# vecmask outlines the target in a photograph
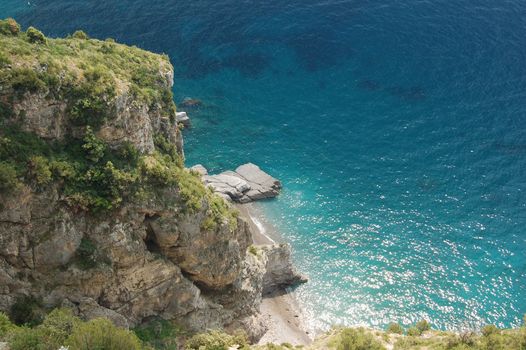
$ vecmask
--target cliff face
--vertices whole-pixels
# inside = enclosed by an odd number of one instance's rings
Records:
[[[36,42],[23,32],[0,34],[0,167],[0,177],[4,182],[0,190],[0,310],[8,311],[21,296],[31,296],[41,300],[45,307],[68,306],[85,318],[104,316],[123,326],[135,325],[154,315],[173,320],[194,331],[217,327],[245,328],[254,339],[261,335],[263,328],[257,317],[268,261],[267,253],[251,254],[246,251],[252,241],[249,226],[227,203],[203,187],[198,176],[183,168],[182,135],[175,119],[175,107],[172,101],[173,70],[167,58],[122,45],[77,37]]]

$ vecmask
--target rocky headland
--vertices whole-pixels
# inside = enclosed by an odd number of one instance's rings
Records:
[[[123,328],[134,327],[154,317],[173,321],[192,332],[214,329],[243,329],[254,342],[267,331],[259,310],[263,294],[305,281],[292,266],[289,246],[283,244],[253,245],[251,225],[228,201],[245,202],[278,195],[281,184],[252,164],[242,165],[234,172],[208,176],[202,169],[187,170],[184,166],[183,136],[180,125],[190,126],[186,112],[177,112],[172,98],[173,68],[167,57],[118,44],[111,40],[102,41],[89,39],[79,32],[66,39],[48,39],[39,32],[22,32],[14,25],[0,35],[0,203],[0,311],[11,312],[14,306],[32,299],[43,311],[66,305],[85,320],[104,316]]]

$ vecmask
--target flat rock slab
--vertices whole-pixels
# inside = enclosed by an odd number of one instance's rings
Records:
[[[256,200],[274,197],[278,195],[282,187],[280,181],[274,178],[262,170],[256,164],[248,163],[238,167],[235,171],[226,171],[220,174],[214,175],[209,175],[206,169],[201,164],[190,168],[197,171],[201,174],[204,184],[210,187],[223,198],[242,203],[246,203]]]

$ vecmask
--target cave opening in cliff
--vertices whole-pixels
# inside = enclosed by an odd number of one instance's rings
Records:
[[[158,215],[146,215],[144,220],[144,224],[146,229],[146,236],[144,240],[147,250],[151,252],[151,253],[160,254],[161,252],[160,246],[157,242],[154,230],[153,229],[151,223],[159,217]]]

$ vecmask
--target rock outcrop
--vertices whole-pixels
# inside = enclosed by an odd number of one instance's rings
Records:
[[[136,50],[128,53],[146,60],[153,76],[144,80],[153,86],[132,85],[134,73],[124,72],[129,67],[121,67],[106,76],[103,71],[112,67],[95,67],[96,72],[82,72],[77,79],[106,77],[103,83],[116,88],[103,96],[90,96],[89,82],[81,80],[83,99],[72,102],[70,91],[66,91],[61,78],[84,69],[82,51],[69,58],[68,66],[60,66],[58,59],[53,68],[61,73],[44,72],[47,68],[36,56],[21,63],[28,66],[17,72],[9,66],[0,72],[5,78],[17,74],[27,74],[38,82],[39,74],[55,74],[52,87],[40,86],[20,91],[17,86],[0,86],[1,141],[10,144],[3,127],[17,125],[36,146],[49,141],[82,140],[92,125],[96,140],[81,146],[82,151],[119,152],[134,150],[143,161],[136,173],[118,169],[112,162],[73,164],[69,174],[61,174],[63,163],[56,163],[59,176],[54,178],[49,163],[54,160],[36,156],[43,164],[43,182],[21,181],[15,176],[16,189],[0,189],[0,311],[9,311],[21,296],[31,296],[42,301],[44,307],[69,306],[84,318],[104,317],[123,327],[134,326],[153,316],[175,321],[192,331],[201,331],[210,328],[244,328],[253,340],[263,335],[264,327],[258,319],[259,307],[264,291],[301,281],[290,263],[290,252],[283,246],[263,247],[254,255],[249,248],[252,242],[250,227],[244,218],[216,212],[223,202],[214,197],[182,167],[183,141],[178,123],[185,123],[185,115],[175,113],[170,90],[173,83],[173,68],[165,58],[113,43],[90,41],[83,46],[92,45],[99,55],[110,55],[100,62],[117,59],[119,50]],[[281,184],[253,164],[246,164],[231,172],[209,177],[203,166],[191,168],[203,176],[203,180],[226,198],[242,202],[278,195]],[[134,196],[118,196],[115,202],[103,202],[107,197],[88,197],[97,189],[98,181],[113,182],[103,189],[123,192],[124,184],[135,181],[142,171],[164,176],[148,190]],[[102,201],[104,212],[91,212],[80,204],[71,206],[62,175],[82,177],[77,184],[89,184],[82,200]],[[100,116],[91,109],[109,115],[95,124],[91,118]],[[63,41],[48,40],[48,45],[65,45]],[[85,167],[85,173],[75,173],[76,167]],[[196,106],[201,102],[188,100],[186,104]],[[21,162],[9,153],[11,163]],[[182,202],[193,199],[191,207]],[[74,120],[74,114],[86,119]],[[11,52],[11,59],[21,59]]]
[[[191,121],[186,112],[178,112],[175,114],[176,122],[181,124],[185,127],[190,127],[191,125]]]
[[[267,259],[265,269],[265,273],[263,277],[263,294],[270,294],[270,293],[303,283],[307,283],[308,279],[305,275],[300,274],[292,263],[290,246],[287,244],[277,244],[273,245],[267,245],[261,246],[261,250],[265,255]]]
[[[279,193],[282,187],[280,181],[274,178],[259,168],[258,166],[251,163],[247,163],[238,167],[235,171],[228,171],[215,175],[209,175],[205,168],[200,165],[198,172],[204,176],[202,178],[204,183],[225,199],[241,203],[246,203],[257,200],[276,197]]]

